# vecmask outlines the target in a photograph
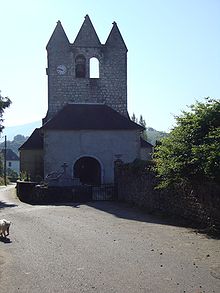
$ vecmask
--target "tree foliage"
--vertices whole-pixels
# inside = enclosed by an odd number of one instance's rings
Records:
[[[197,102],[193,105],[190,106],[190,111],[183,111],[181,115],[176,117],[176,125],[168,137],[162,139],[160,144],[155,148],[155,156],[156,170],[158,175],[161,180],[160,187],[166,187],[175,183],[188,182],[214,181],[215,182],[220,183],[220,101],[208,98],[203,102]]]
[[[146,122],[142,115],[140,115],[139,122],[139,124],[145,128],[146,128]]]
[[[0,93],[0,134],[4,128],[3,124],[2,126],[3,121],[4,121],[2,117],[3,117],[4,110],[8,107],[10,106],[11,102],[11,100],[9,98],[5,97],[4,98],[1,94],[1,90]],[[2,176],[3,170],[3,159],[1,155],[0,157],[0,176]]]
[[[142,133],[142,135],[141,135],[144,140],[147,140],[148,136],[147,138],[146,126],[146,122],[142,115],[140,115],[139,121],[135,114],[134,112],[131,118],[132,121],[136,123],[137,123],[145,128],[145,129]]]
[[[143,139],[147,141],[148,139],[147,133],[146,130],[146,122],[142,115],[140,115],[139,121],[139,125],[143,126],[145,129],[142,133],[141,135]]]
[[[4,110],[10,106],[11,102],[11,100],[7,97],[3,97],[1,94],[1,90],[0,93],[0,131],[1,133],[4,127],[2,124],[3,122],[3,117],[2,119],[4,111]]]
[[[138,119],[135,114],[136,113],[133,113],[131,119],[133,122],[137,123],[145,128],[146,128],[146,122],[142,115],[141,114],[138,121]]]
[[[136,113],[133,113],[131,119],[133,122],[138,123],[138,120],[135,114]]]

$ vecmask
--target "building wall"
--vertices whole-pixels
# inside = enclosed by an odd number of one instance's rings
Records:
[[[44,172],[45,176],[50,173],[58,171],[62,169],[61,166],[64,162],[68,164],[68,173],[73,177],[73,168],[76,161],[81,157],[90,156],[98,160],[101,166],[102,172],[102,183],[114,183],[114,161],[119,157],[124,162],[131,162],[140,156],[139,131],[95,131],[83,130],[81,131],[45,131],[44,138]]]
[[[37,175],[38,176],[41,176],[43,179],[43,150],[20,150],[20,172],[24,172],[31,177],[32,180],[36,180]]]
[[[148,160],[152,159],[153,148],[149,147],[150,148],[144,147],[143,146],[140,150],[140,159],[143,160]]]
[[[71,45],[58,50],[52,47],[48,52],[48,66],[47,70],[48,80],[48,119],[52,116],[66,104],[71,102],[78,103],[104,103],[111,107],[122,114],[127,116],[127,52],[119,48],[115,49],[109,48],[102,45],[95,47],[86,47],[84,48]],[[75,58],[81,54],[86,58],[86,74],[85,78],[77,78],[75,75]],[[90,78],[90,60],[93,56],[99,60],[99,78]],[[57,71],[57,66],[62,65],[66,65],[67,71],[64,75],[59,75]]]
[[[20,163],[19,161],[11,160],[7,160],[6,163],[7,168],[11,168],[9,169],[13,170],[19,174],[20,170]]]

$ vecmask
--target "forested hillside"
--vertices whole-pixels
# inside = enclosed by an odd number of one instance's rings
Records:
[[[8,141],[7,139],[6,148],[8,149],[10,149],[13,150],[18,156],[19,154],[18,148],[27,140],[28,136],[24,136],[19,134],[17,135],[16,135],[12,141]],[[4,149],[5,145],[5,144],[3,141],[0,145],[0,149]]]
[[[141,114],[138,120],[138,118],[135,114],[134,112],[132,116],[131,115],[131,120],[137,123],[145,128],[145,130],[142,134],[142,138],[147,141],[153,145],[155,145],[157,140],[158,141],[160,140],[164,137],[168,136],[168,133],[162,131],[158,131],[151,127],[147,127],[146,124],[146,122],[142,115]]]
[[[169,134],[165,132],[159,131],[156,130],[151,127],[146,127],[147,141],[151,143],[153,145],[155,145],[156,141],[158,141],[162,139],[163,137],[167,137]]]

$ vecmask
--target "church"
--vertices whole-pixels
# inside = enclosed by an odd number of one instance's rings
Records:
[[[22,172],[29,174],[30,178],[35,181],[37,177],[46,178],[51,174],[59,174],[63,170],[72,179],[76,178],[83,184],[99,185],[103,184],[114,183],[114,170],[115,162],[119,160],[125,163],[132,162],[136,159],[148,159],[152,150],[152,145],[140,138],[144,128],[130,119],[127,109],[127,48],[115,21],[104,45],[101,42],[88,15],[86,15],[83,23],[73,43],[70,43],[60,21],[59,20],[46,47],[47,51],[48,65],[46,71],[48,79],[48,110],[46,116],[42,120],[42,127],[35,129],[30,137],[20,148],[20,167]]]

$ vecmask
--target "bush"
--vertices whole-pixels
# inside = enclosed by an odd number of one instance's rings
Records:
[[[180,184],[209,181],[219,183],[220,181],[220,101],[219,101],[208,98],[204,103],[198,102],[191,106],[189,112],[183,111],[181,116],[176,117],[177,126],[171,131],[169,136],[161,140],[161,143],[156,146],[154,156],[157,174],[161,181],[159,186],[162,188],[166,187],[170,185]]]

